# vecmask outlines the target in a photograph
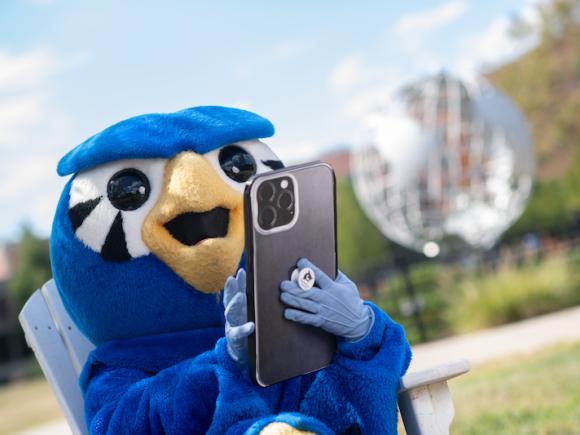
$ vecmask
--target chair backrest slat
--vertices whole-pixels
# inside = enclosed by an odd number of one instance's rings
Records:
[[[56,289],[53,282],[49,281],[41,290],[37,290],[29,299],[20,313],[19,318],[28,344],[33,350],[41,368],[48,382],[53,390],[73,433],[83,435],[88,433],[84,419],[84,403],[78,380],[79,370],[82,366],[81,361],[83,354],[85,359],[88,352],[88,347],[85,342],[79,350],[74,347],[83,340],[77,341],[72,332],[80,333],[75,326],[68,323],[61,317],[58,326],[51,310],[45,298],[45,293],[52,297],[53,303],[55,293],[51,293],[51,288]],[[75,355],[77,363],[73,363],[71,355]],[[68,333],[61,335],[63,331],[62,324]],[[74,326],[69,330],[68,325]]]
[[[76,372],[79,376],[87,359],[88,355],[95,347],[79,330],[70,317],[63,304],[54,281],[50,280],[43,286],[41,290],[49,310],[62,338]]]

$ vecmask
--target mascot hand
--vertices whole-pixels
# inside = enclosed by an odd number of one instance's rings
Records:
[[[319,327],[337,336],[342,337],[350,341],[356,341],[365,337],[373,326],[374,316],[372,309],[363,303],[355,284],[340,271],[334,281],[316,266],[306,259],[300,259],[297,264],[299,269],[309,268],[314,272],[316,285],[308,290],[304,290],[292,281],[283,281],[280,286],[281,292],[281,300],[292,308],[285,309],[284,315],[287,319],[301,323]]]
[[[254,330],[255,326],[253,322],[247,322],[246,274],[244,270],[240,269],[235,278],[232,276],[228,278],[224,287],[225,325],[225,333],[227,341],[227,350],[232,359],[238,363],[242,369],[247,368],[247,338]]]

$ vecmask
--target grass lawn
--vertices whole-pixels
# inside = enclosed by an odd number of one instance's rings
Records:
[[[559,345],[529,356],[515,357],[480,367],[450,383],[456,409],[456,415],[452,428],[452,433],[461,435],[490,434],[580,434],[580,343]]]
[[[456,410],[452,433],[460,435],[507,434],[511,435],[526,434],[542,435],[553,434],[580,434],[580,343],[559,345],[529,356],[513,357],[476,368],[472,372],[450,382]],[[43,378],[20,382],[0,388],[0,434],[31,428],[62,417],[55,399]]]
[[[28,429],[63,417],[57,402],[44,378],[40,377],[32,380],[20,381],[0,388],[0,434],[7,434],[16,431]]]

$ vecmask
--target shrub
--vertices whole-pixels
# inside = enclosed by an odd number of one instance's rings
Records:
[[[477,278],[472,277],[463,280],[449,293],[453,300],[449,305],[446,317],[453,330],[459,333],[503,324],[543,314],[580,303],[580,282],[577,265],[580,261],[578,252],[573,252],[570,256],[560,255],[554,256],[539,264],[529,265],[519,268],[513,266],[501,268],[497,273]]]

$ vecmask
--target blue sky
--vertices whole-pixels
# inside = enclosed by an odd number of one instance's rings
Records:
[[[506,62],[534,45],[534,38],[516,42],[509,38],[510,17],[519,16],[536,21],[535,0],[469,0],[389,2],[385,1],[200,2],[172,1],[114,1],[4,0],[0,2],[0,241],[16,238],[20,223],[28,220],[41,235],[49,235],[54,208],[65,180],[55,174],[56,161],[69,149],[114,122],[140,113],[171,111],[202,104],[230,105],[250,109],[273,120],[278,134],[268,143],[286,160],[296,161],[308,159],[339,145],[356,143],[362,132],[362,121],[370,109],[385,100],[397,85],[443,68],[458,74],[469,74]]]

